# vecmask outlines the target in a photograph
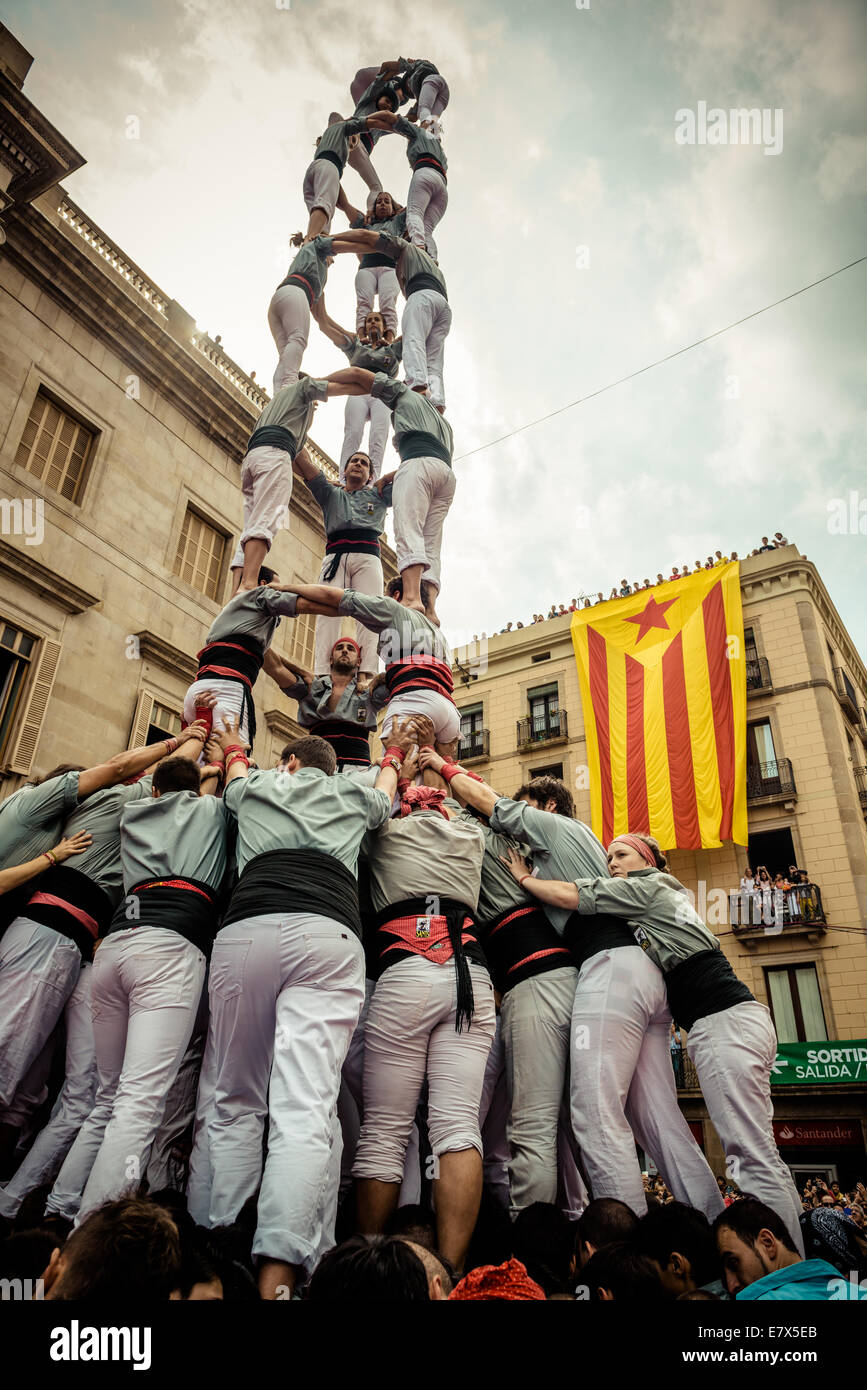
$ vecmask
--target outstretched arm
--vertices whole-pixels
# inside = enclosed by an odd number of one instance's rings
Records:
[[[265,655],[262,669],[282,688],[295,685],[300,681],[309,687],[313,682],[314,678],[313,673],[274,652],[273,648],[269,648]]]
[[[486,815],[490,816],[496,803],[500,799],[499,794],[482,781],[461,770],[449,776],[448,780],[453,792],[461,801]],[[430,769],[440,774],[446,765],[445,760],[430,747],[423,747],[420,752],[419,765],[424,770]]]
[[[296,611],[300,613],[309,613],[323,608],[328,616],[335,616],[337,608],[345,592],[343,588],[322,584],[304,585],[306,584],[292,583],[276,583],[268,586],[278,591],[298,594],[298,605]]]
[[[540,880],[534,877],[530,868],[525,859],[514,849],[509,849],[507,856],[499,856],[500,860],[507,866],[518,884],[530,895],[545,905],[557,908],[572,910],[577,909],[579,902],[579,890],[575,883],[570,881]]]
[[[339,326],[327,313],[323,292],[314,303],[311,312],[322,332],[338,347],[342,349],[348,340],[352,341],[353,335]]]
[[[92,837],[89,832],[82,831],[71,837],[61,840],[59,844],[52,849],[25,863],[0,870],[0,895],[17,888],[52,866],[64,862],[68,857],[82,853],[92,844]]]
[[[374,381],[374,372],[358,367],[350,367],[330,374],[324,378],[328,383],[328,397],[346,395],[350,396],[369,395]]]
[[[367,228],[356,228],[332,235],[329,239],[334,254],[347,253],[365,254],[376,250],[379,237],[379,233]]]
[[[296,470],[305,481],[309,481],[318,476],[320,470],[311,460],[306,448],[302,447],[298,454],[294,458],[293,463]]]

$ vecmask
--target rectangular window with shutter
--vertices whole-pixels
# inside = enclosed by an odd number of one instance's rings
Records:
[[[194,508],[188,506],[181,530],[173,572],[211,599],[218,599],[223,584],[227,543],[228,539],[225,533],[198,513]]]
[[[15,773],[30,774],[43,721],[57,671],[61,648],[59,643],[29,634],[0,619],[0,767]]]
[[[309,670],[313,669],[315,644],[315,617],[311,615],[304,615],[291,621],[290,626],[291,630],[286,641],[286,649],[289,659],[294,663]]]
[[[98,432],[79,420],[40,387],[34,400],[14,461],[54,491],[71,502],[80,502]]]
[[[826,1041],[828,1036],[816,967],[812,964],[795,964],[765,968],[772,1019],[780,1042]]]

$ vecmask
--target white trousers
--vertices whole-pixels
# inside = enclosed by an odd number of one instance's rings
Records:
[[[372,466],[371,483],[380,477],[391,417],[391,411],[383,401],[370,395],[347,397],[344,420],[344,436],[339,465],[339,479],[342,486],[345,480],[345,469],[347,461],[361,446],[365,425],[369,423],[368,451]]]
[[[0,939],[0,1121],[12,1102],[17,1089],[44,1048],[79,980],[83,960],[79,949],[71,939],[25,916],[13,920]]]
[[[275,392],[283,386],[297,381],[301,362],[308,340],[310,324],[310,308],[306,294],[298,285],[282,285],[274,292],[268,308],[268,324],[278,352],[278,362],[273,379],[273,388]]]
[[[356,331],[359,336],[364,332],[366,316],[377,307],[376,301],[378,296],[378,307],[384,318],[386,329],[397,335],[398,323],[396,308],[399,287],[395,270],[390,266],[359,267],[355,279],[356,303]]]
[[[429,399],[433,405],[445,405],[443,374],[444,368],[444,343],[451,327],[452,313],[448,302],[438,291],[422,289],[413,292],[405,302],[402,318],[403,360],[405,379],[410,387],[427,386]]]
[[[535,1202],[555,1203],[558,1189],[558,1128],[568,1072],[570,1031],[578,974],[574,966],[563,967],[520,982],[504,994],[500,1006],[510,1113],[507,1131],[510,1149],[509,1182],[512,1215]]]
[[[393,486],[394,532],[398,568],[401,572],[411,565],[424,564],[423,578],[439,590],[441,586],[441,553],[444,522],[453,501],[456,485],[453,469],[441,459],[434,457],[417,457],[403,462],[398,469]]]
[[[314,158],[306,170],[303,183],[303,197],[308,213],[318,208],[327,214],[327,220],[322,234],[328,233],[335,210],[340,188],[340,174],[335,164],[330,160],[323,158]]]
[[[272,446],[264,445],[256,447],[245,455],[241,471],[241,482],[243,509],[243,528],[237,548],[232,560],[231,568],[242,568],[244,561],[244,544],[253,539],[266,540],[269,549],[278,530],[285,524],[291,498],[293,481],[292,460],[288,451]]]
[[[417,955],[390,966],[377,981],[366,1024],[364,1068],[364,1116],[352,1175],[398,1184],[402,1181],[406,1151],[423,1082],[428,1079],[428,1131],[433,1157],[474,1148],[482,1155],[479,1112],[485,1070],[495,1030],[493,987],[485,967],[469,964],[475,1004],[470,1028],[456,1033],[456,978],[452,960],[440,965]]]
[[[224,927],[216,938],[210,971],[209,990],[215,1066],[214,1096],[208,1128],[211,1187],[208,1225],[214,1227],[232,1222],[260,1182],[264,1120],[269,1118],[268,1153],[262,1177],[253,1253],[304,1267],[309,1272],[333,1242],[342,1144],[335,1110],[342,1068],[364,999],[364,958],[360,942],[348,927],[320,915],[268,914]]]
[[[418,689],[397,696],[390,700],[386,710],[381,732],[382,739],[386,745],[393,719],[402,720],[409,715],[416,714],[426,715],[433,722],[436,742],[448,743],[458,736],[460,729],[460,715],[454,703],[436,690]]]
[[[509,1186],[508,1173],[509,1151],[507,1137],[507,1128],[509,1111],[505,1072],[505,1058],[501,1027],[501,1016],[497,1015],[495,1032],[486,1064],[479,1110],[479,1120],[483,1151],[483,1181],[485,1186],[503,1208],[509,1210]]]
[[[168,1093],[175,1080],[195,1024],[205,970],[205,956],[175,931],[149,926],[112,933],[100,944],[93,966],[92,1008],[98,1082],[95,1104],[70,1151],[49,1199],[48,1210],[79,1221],[90,1211],[130,1190],[137,1191],[148,1165],[152,1145],[163,1117]]]
[[[351,1175],[361,1129],[363,1110],[363,1084],[364,1044],[367,1016],[376,982],[368,977],[365,981],[365,1001],[342,1070],[342,1076],[337,1108],[343,1143],[341,1163],[341,1195],[351,1187]],[[418,1204],[421,1197],[421,1176],[418,1126],[414,1121],[406,1153],[403,1175],[398,1201],[398,1206]]]
[[[92,1109],[97,1081],[91,1010],[91,988],[93,968],[88,962],[79,971],[78,980],[66,1004],[64,1012],[66,1039],[64,1082],[48,1122],[41,1131],[13,1177],[0,1190],[0,1214],[13,1220],[26,1196],[37,1188],[52,1183],[56,1178],[69,1151]]]
[[[176,1078],[169,1090],[162,1120],[152,1146],[146,1174],[148,1190],[153,1192],[168,1188],[181,1192],[186,1188],[189,1153],[189,1142],[196,1110],[198,1088],[207,1028],[207,989],[205,980],[202,992],[204,1008],[200,1007],[189,1043],[182,1058]]]
[[[805,1254],[799,1219],[802,1207],[791,1173],[779,1154],[773,1134],[770,1074],[777,1053],[777,1039],[768,1008],[754,999],[697,1020],[688,1034],[687,1048],[696,1070],[708,1113],[723,1146],[727,1170],[743,1192],[753,1196],[772,1208],[787,1226],[801,1255]]]
[[[241,682],[221,677],[207,677],[190,684],[184,697],[183,714],[185,726],[196,719],[196,701],[202,694],[214,694],[217,698],[217,702],[212,711],[213,720],[212,728],[215,733],[219,732],[224,728],[227,715],[233,719],[241,719],[239,733],[242,740],[246,740],[249,731],[246,715],[242,717],[245,689]],[[198,761],[203,762],[203,754]]]
[[[359,175],[368,188],[367,203],[367,209],[372,210],[378,193],[382,191],[382,187],[380,179],[363,144],[360,140],[357,145],[349,154],[347,162]]]
[[[342,588],[348,588],[361,593],[379,596],[383,595],[383,570],[380,556],[350,553],[339,556],[337,570],[329,583]],[[316,618],[314,661],[314,675],[325,675],[329,674],[331,649],[342,633],[344,618],[340,616],[333,618],[320,616]],[[355,622],[355,635],[361,649],[359,669],[368,672],[378,671],[377,635],[359,621]],[[320,571],[319,582],[324,582],[324,574],[333,558],[326,554]]]
[[[448,105],[450,95],[448,86],[444,78],[438,74],[432,74],[425,77],[419,90],[418,105],[418,119],[420,125],[425,126],[430,122],[439,118]]]
[[[573,1008],[571,1051],[571,1107],[573,1131],[581,1151],[594,1199],[607,1195],[624,1201],[639,1217],[646,1213],[646,1200],[635,1146],[636,1140],[652,1158],[676,1199],[701,1210],[711,1222],[724,1207],[717,1183],[678,1106],[675,1081],[668,1044],[671,1019],[662,974],[638,945],[599,951],[581,966]]]
[[[426,248],[429,255],[436,261],[438,257],[433,232],[445,213],[448,203],[448,193],[446,181],[433,167],[423,165],[413,170],[407,197],[406,214],[406,226],[410,241],[415,245]]]

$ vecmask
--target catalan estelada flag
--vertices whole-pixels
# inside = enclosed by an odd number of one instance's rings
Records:
[[[747,844],[746,777],[746,667],[738,562],[731,562],[574,613],[571,628],[581,688],[589,764],[593,830],[606,846],[615,835],[634,830],[652,834],[663,848],[718,848],[724,840]]]

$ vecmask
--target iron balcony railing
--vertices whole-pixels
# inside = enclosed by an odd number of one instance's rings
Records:
[[[458,754],[459,761],[468,761],[474,759],[489,757],[490,739],[489,729],[481,728],[460,735]]]
[[[788,797],[796,795],[797,791],[790,760],[786,758],[780,758],[771,762],[747,764],[747,799],[751,800],[767,797]]]
[[[798,884],[788,889],[769,887],[751,892],[741,891],[729,895],[729,917],[731,926],[736,930],[759,930],[769,933],[797,926],[825,925],[826,921],[821,892],[818,884]]]
[[[858,722],[860,717],[857,691],[847,673],[842,668],[834,666],[834,674],[837,694],[842,704],[854,721]]]
[[[772,682],[768,662],[766,658],[755,655],[751,656],[748,655],[746,663],[746,679],[747,691],[772,690]]]
[[[853,770],[861,804],[867,806],[867,766],[855,766]]]
[[[558,711],[549,711],[545,714],[531,715],[517,721],[517,744],[521,746],[568,738],[567,712],[562,709]]]
[[[675,1049],[671,1048],[671,1059],[675,1077],[677,1091],[699,1091],[700,1087],[697,1073],[692,1061],[684,1048]]]

